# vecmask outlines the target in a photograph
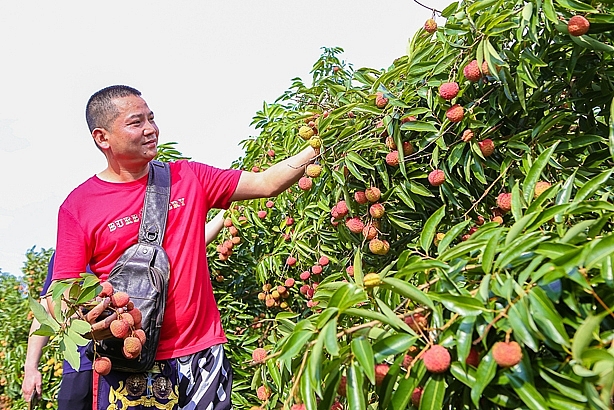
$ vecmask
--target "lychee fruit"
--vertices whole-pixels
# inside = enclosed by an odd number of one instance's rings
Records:
[[[585,34],[589,31],[590,25],[589,21],[585,17],[578,15],[571,17],[567,25],[569,34],[573,36],[581,36]]]
[[[413,356],[409,355],[410,354],[405,354],[403,360],[402,365],[401,365],[404,369],[408,369],[411,364],[413,360]]]
[[[295,283],[295,279],[293,278],[288,278],[284,281],[284,285],[289,288],[289,287],[293,287]]]
[[[133,336],[139,339],[141,345],[144,345],[146,341],[146,335],[143,329],[137,329],[133,332]]]
[[[449,369],[451,361],[451,357],[449,351],[444,347],[440,345],[433,345],[426,351],[422,357],[425,366],[428,371],[434,373],[444,373]]]
[[[437,24],[435,20],[431,18],[427,19],[424,25],[424,30],[430,34],[432,34],[437,31]]]
[[[362,204],[369,202],[366,196],[365,191],[356,191],[354,194],[354,198],[357,203]]]
[[[113,287],[111,283],[106,281],[100,282],[100,286],[103,288],[102,289],[98,296],[102,297],[103,298],[108,297],[112,295],[114,291]]]
[[[462,136],[461,135],[461,140],[465,142],[468,142],[473,139],[474,135],[474,134],[473,130],[469,129],[465,129],[467,130],[464,130]]]
[[[346,227],[353,233],[361,233],[364,227],[364,225],[362,221],[361,221],[359,217],[351,217],[353,218],[348,218],[345,223]]]
[[[299,276],[300,279],[305,281],[309,279],[311,275],[311,272],[309,271],[303,271]]]
[[[393,137],[389,136],[387,138],[386,136],[385,144],[388,149],[392,150],[396,150],[397,147],[396,142],[395,142]]]
[[[319,177],[322,171],[322,167],[318,164],[308,164],[306,168],[305,172],[308,177],[315,178]]]
[[[268,208],[273,208],[274,206],[274,202],[270,200],[266,202],[265,206]]]
[[[418,312],[404,318],[405,323],[413,330],[417,333],[419,333],[424,329],[428,328],[428,320],[423,314]]]
[[[338,216],[336,217],[340,218],[345,216],[348,214],[349,210],[346,202],[342,200],[343,201],[339,201],[335,206]]]
[[[294,404],[291,406],[291,410],[306,410],[306,408],[305,404],[301,403],[299,404]]]
[[[364,276],[363,281],[365,287],[371,287],[378,286],[382,283],[380,275],[377,273],[368,273],[368,274]]]
[[[489,76],[490,74],[490,70],[488,64],[486,60],[484,60],[481,67],[482,74],[485,76]]]
[[[482,76],[479,65],[477,61],[478,60],[473,60],[463,68],[463,73],[466,79],[472,82],[476,82],[480,80]]]
[[[321,148],[322,144],[322,141],[320,137],[314,136],[310,138],[308,142],[311,147],[315,149]]]
[[[298,185],[301,190],[309,190],[312,188],[313,182],[311,178],[307,177],[301,177],[298,182]]]
[[[271,393],[270,389],[266,386],[262,385],[257,390],[257,396],[259,400],[265,401],[269,398]]]
[[[377,238],[373,238],[375,239],[370,240],[368,245],[369,249],[373,254],[380,255],[384,255],[388,253],[389,247],[387,241],[381,240]]]
[[[114,294],[110,296],[112,306],[117,308],[124,307],[127,305],[130,300],[130,299],[129,295],[125,292],[115,292]]]
[[[496,216],[495,216],[490,220],[493,222],[497,222],[495,223],[502,224],[504,222],[502,217],[498,215]]]
[[[318,265],[314,265],[313,267],[312,265],[311,271],[314,275],[318,275],[321,274],[323,269],[322,266]]]
[[[372,203],[376,202],[380,199],[381,195],[381,191],[376,187],[370,187],[365,190],[365,195],[367,200]]]
[[[386,163],[390,166],[395,167],[399,165],[399,152],[395,150],[387,154],[385,158]]]
[[[296,258],[292,256],[288,256],[286,260],[286,264],[289,266],[294,266],[296,264],[297,260]]]
[[[124,350],[130,354],[134,356],[138,356],[140,353],[142,349],[142,345],[138,337],[136,337],[131,336],[124,339]]]
[[[252,359],[254,363],[264,363],[266,358],[267,354],[266,350],[262,348],[256,348],[252,353]]]
[[[267,151],[267,153],[270,157],[274,158],[272,157],[275,157],[275,151],[271,149]]]
[[[379,386],[381,385],[384,379],[388,373],[390,367],[388,364],[382,363],[383,364],[379,364],[375,365],[375,373],[376,385]]]
[[[419,386],[417,387],[416,387],[412,393],[411,398],[412,405],[416,407],[419,407],[421,398],[423,393],[423,387]]]
[[[337,393],[341,396],[345,397],[346,395],[347,381],[347,377],[345,376],[341,376],[339,384],[337,389]]]
[[[335,401],[331,406],[330,410],[343,410],[343,406],[339,401]]]
[[[117,319],[112,321],[109,328],[114,337],[118,338],[123,339],[127,337],[129,333],[129,326],[127,322],[120,319]]]
[[[233,226],[233,223],[231,218],[225,218],[223,223],[225,227],[228,227],[226,228]]]
[[[479,142],[478,144],[481,152],[484,157],[488,157],[493,154],[495,149],[494,142],[490,139],[487,138]]]
[[[105,357],[99,357],[94,360],[93,367],[94,371],[99,374],[103,376],[107,375],[110,373],[112,366],[111,361],[109,358]]]
[[[329,263],[330,262],[328,257],[324,256],[321,256],[318,261],[318,263],[322,266],[327,266]]]
[[[307,141],[308,140],[316,133],[314,131],[310,126],[304,125],[299,128],[299,136],[303,139]]]
[[[258,218],[262,219],[266,218],[267,214],[267,211],[265,210],[261,210],[257,212],[257,214]]]
[[[522,351],[520,345],[514,341],[508,342],[497,342],[493,345],[492,350],[492,354],[493,358],[498,365],[502,367],[507,368],[517,365],[521,361],[522,357]]]
[[[405,156],[411,155],[414,151],[414,149],[411,143],[407,141],[406,141],[402,143],[403,147],[403,152]]]
[[[537,198],[544,192],[551,187],[550,183],[546,181],[540,181],[536,183],[534,193],[534,197]]]
[[[370,206],[369,211],[370,215],[375,219],[379,219],[383,217],[385,213],[385,209],[383,205],[380,203],[375,203]]]
[[[460,88],[457,82],[448,82],[440,85],[439,91],[439,95],[444,99],[447,100],[451,100],[457,96],[460,89]]]
[[[431,185],[434,186],[438,186],[442,185],[445,181],[445,174],[443,170],[436,169],[436,170],[431,171],[428,176],[428,180]]]
[[[403,123],[416,121],[418,119],[414,116],[409,116],[401,118],[401,122],[403,125]]]
[[[384,94],[381,92],[377,92],[376,94],[375,103],[378,108],[385,108],[388,103],[388,98],[384,97]]]
[[[463,120],[464,116],[464,109],[461,105],[457,104],[456,104],[452,106],[446,111],[446,116],[449,121],[455,123],[457,123]]]
[[[354,275],[354,267],[351,265],[346,268],[346,272],[348,275],[353,277]]]
[[[127,312],[124,313],[118,316],[119,318],[127,323],[129,327],[133,327],[135,324],[133,316],[131,315]]]
[[[499,194],[496,201],[497,205],[501,210],[501,211],[505,213],[510,211],[511,209],[512,194],[510,193],[502,193],[500,194]]]
[[[290,226],[294,224],[294,219],[291,217],[286,217],[285,221],[286,225],[286,226]]]
[[[472,346],[467,357],[465,361],[465,363],[474,367],[478,367],[480,359],[479,354],[479,352],[473,347]]]
[[[370,224],[364,227],[362,233],[366,240],[370,240],[376,237],[378,233],[377,229],[374,226]]]

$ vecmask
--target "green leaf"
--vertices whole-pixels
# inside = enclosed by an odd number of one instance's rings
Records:
[[[554,342],[566,346],[570,346],[569,337],[565,329],[563,322],[563,318],[559,315],[554,306],[544,291],[540,287],[535,287],[529,292],[530,306],[530,311],[534,320],[542,332]]]
[[[362,287],[363,285],[363,281],[362,258],[362,254],[359,247],[358,249],[357,247],[354,257],[353,265],[354,271],[354,277],[353,275],[354,280],[357,285]]]
[[[328,303],[328,307],[338,307],[340,314],[346,309],[353,306],[358,303],[367,301],[367,297],[363,289],[354,284],[348,282],[342,284],[333,294]]]
[[[533,320],[529,314],[527,306],[526,298],[522,298],[512,305],[508,311],[508,319],[513,330],[515,337],[525,345],[534,351],[537,351],[539,347],[539,341],[535,331],[533,329],[534,324]]]
[[[286,359],[292,358],[298,355],[301,350],[306,346],[307,342],[311,340],[314,335],[313,331],[309,330],[304,330],[295,332],[288,338],[287,342],[283,345],[282,353],[278,360],[282,361]]]
[[[351,151],[346,154],[346,158],[350,161],[363,167],[367,169],[374,170],[375,168],[370,164],[366,161],[358,154],[355,152]]]
[[[586,199],[592,194],[599,189],[604,187],[602,186],[607,182],[611,175],[614,170],[611,169],[604,172],[593,178],[586,183],[579,189],[574,198],[574,203],[577,203]]]
[[[349,408],[359,410],[365,410],[365,391],[363,388],[364,382],[363,373],[357,361],[352,360],[347,371],[347,397]]]
[[[614,233],[604,237],[599,240],[594,241],[590,247],[585,247],[584,253],[586,254],[585,265],[586,269],[591,269],[597,264],[602,261],[603,258],[609,257],[614,254]]]
[[[573,359],[581,364],[582,361],[582,356],[584,352],[595,338],[595,331],[597,333],[601,322],[608,313],[609,312],[605,311],[598,315],[588,315],[582,323],[577,329],[572,340],[571,349]]]
[[[446,232],[444,238],[440,242],[437,247],[438,247],[437,252],[440,254],[444,252],[449,246],[458,236],[460,233],[465,231],[467,227],[472,221],[469,219],[457,224],[450,229]]]
[[[523,182],[522,187],[524,198],[527,203],[530,203],[532,198],[534,197],[535,187],[536,183],[540,180],[541,174],[543,170],[548,163],[552,154],[558,145],[560,141],[556,141],[551,147],[546,150],[542,152],[532,165]]]
[[[513,389],[527,406],[531,409],[540,410],[548,410],[549,407],[542,395],[538,391],[534,385],[521,379],[516,373],[509,373],[508,378]]]
[[[80,363],[80,356],[77,345],[73,340],[65,335],[59,335],[60,343],[60,349],[63,353],[64,359],[67,360],[70,365],[73,369],[79,369]]]
[[[474,404],[479,408],[479,403],[485,388],[487,387],[494,377],[496,373],[497,365],[492,356],[490,350],[482,359],[479,364],[478,368],[476,372],[477,377],[474,384],[471,389],[471,398]]]
[[[437,227],[443,218],[445,214],[445,205],[443,205],[428,218],[424,226],[420,235],[420,245],[427,254],[433,240]]]
[[[610,111],[609,132],[609,148],[611,157],[614,159],[614,97],[611,102]]]
[[[429,122],[419,121],[411,121],[405,123],[401,125],[400,129],[404,131],[410,131],[427,132],[438,133],[439,131],[433,124]]]
[[[339,347],[337,337],[337,318],[335,318],[328,322],[322,329],[320,334],[317,339],[322,338],[325,346],[330,355],[334,357],[339,355]]]
[[[597,13],[598,11],[591,6],[583,2],[575,0],[556,0],[557,3],[564,8],[575,11],[586,12]]]
[[[91,325],[87,322],[83,320],[75,319],[71,321],[70,328],[71,329],[81,335],[88,334],[91,330]]]
[[[445,375],[441,374],[434,374],[429,377],[425,385],[420,402],[419,410],[440,410],[444,408],[444,401],[446,398],[446,384]]]
[[[352,352],[361,366],[365,374],[372,384],[375,384],[375,364],[373,350],[368,340],[364,337],[358,337],[352,339],[351,344],[351,348]]]
[[[409,334],[397,333],[380,340],[373,345],[374,360],[378,363],[381,362],[389,356],[406,352],[418,339],[418,337]]]
[[[382,279],[382,283],[381,287],[406,297],[414,302],[427,306],[432,309],[434,309],[434,305],[432,301],[427,294],[421,291],[413,285],[408,282],[403,281],[399,279],[391,277],[387,277]]]
[[[449,310],[459,314],[462,316],[475,316],[481,314],[485,308],[480,300],[467,296],[459,296],[443,293],[429,293],[432,299],[440,302]]]

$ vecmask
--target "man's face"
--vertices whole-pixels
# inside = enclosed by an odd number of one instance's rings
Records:
[[[126,97],[118,98],[113,100],[119,113],[113,122],[112,121],[107,132],[109,154],[115,159],[121,162],[148,162],[156,156],[157,152],[157,145],[159,130],[154,120],[154,115],[142,97],[132,95]]]

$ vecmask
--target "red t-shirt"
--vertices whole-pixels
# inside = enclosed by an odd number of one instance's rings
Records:
[[[171,191],[167,225],[163,246],[169,257],[171,267],[166,308],[157,355],[158,360],[173,358],[195,353],[213,345],[226,342],[212,288],[208,271],[204,231],[207,212],[212,208],[226,209],[237,186],[241,170],[223,170],[195,162],[179,161],[171,164]],[[79,277],[88,264],[101,280],[105,280],[124,250],[138,241],[138,233],[148,176],[128,183],[110,183],[93,176],[71,192],[59,209],[58,232],[53,280]]]

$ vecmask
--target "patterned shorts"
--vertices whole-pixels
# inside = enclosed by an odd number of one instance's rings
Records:
[[[95,410],[143,410],[147,409],[188,410],[231,410],[232,371],[229,362],[224,353],[223,345],[216,345],[197,353],[175,359],[157,362],[151,372],[143,373],[130,373],[112,372],[106,376],[98,376],[94,371],[94,386]]]

